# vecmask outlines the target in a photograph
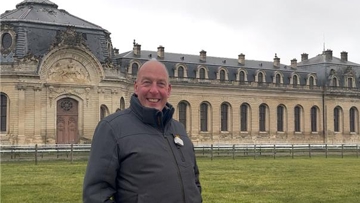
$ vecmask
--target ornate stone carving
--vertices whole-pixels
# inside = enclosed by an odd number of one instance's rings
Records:
[[[53,65],[48,71],[48,81],[66,83],[70,83],[85,84],[90,82],[90,78],[89,74],[85,68],[84,69],[83,65],[76,61],[71,59],[62,59],[64,60],[60,60]]]
[[[82,46],[86,47],[85,41],[81,32],[76,32],[75,28],[71,27],[68,27],[66,30],[57,32],[56,39],[51,48],[58,46],[66,45],[75,46]]]

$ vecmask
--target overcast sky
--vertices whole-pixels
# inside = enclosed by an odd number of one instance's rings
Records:
[[[333,56],[340,58],[340,52],[347,51],[349,61],[360,64],[360,0],[220,0],[104,0],[100,1],[89,0],[85,1],[75,0],[50,0],[57,4],[59,9],[63,9],[76,16],[98,25],[111,32],[113,46],[119,49],[120,53],[132,50],[133,40],[140,44],[142,49],[156,51],[159,45],[165,46],[165,52],[192,54],[198,55],[201,50],[207,51],[207,56],[211,56],[231,58],[237,58],[240,53],[245,54],[246,59],[272,61],[276,52],[282,64],[290,64],[290,60],[295,58],[300,62],[302,53],[308,53],[310,58],[320,54],[324,48],[333,50]],[[1,1],[1,13],[14,9],[21,0]]]

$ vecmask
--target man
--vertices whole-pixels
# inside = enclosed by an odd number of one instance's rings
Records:
[[[147,61],[139,70],[134,87],[134,94],[132,95],[129,108],[110,115],[99,122],[94,134],[90,156],[84,180],[83,193],[83,199],[84,203],[96,202],[139,203],[198,203],[202,202],[198,168],[196,162],[193,145],[187,135],[183,125],[173,119],[174,108],[167,101],[170,95],[171,89],[168,72],[163,64],[155,60]]]

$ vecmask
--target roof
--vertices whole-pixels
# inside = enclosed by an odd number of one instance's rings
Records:
[[[65,10],[61,9],[58,9],[58,5],[50,1],[46,0],[26,0],[16,5],[16,9],[12,10],[5,11],[5,13],[1,14],[0,22],[21,22],[38,23],[61,26],[73,26],[81,28],[101,30],[105,30],[103,28],[80,18],[72,15]]]

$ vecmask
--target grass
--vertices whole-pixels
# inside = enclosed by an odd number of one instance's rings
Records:
[[[298,158],[294,159],[288,158],[260,158],[255,160],[250,158],[233,159],[215,157],[213,161],[205,157],[198,157],[198,163],[200,169],[204,203],[273,202],[310,203],[329,202],[354,203],[360,202],[360,159],[355,157],[337,158]],[[63,203],[68,202],[81,202],[82,183],[87,161],[76,161],[71,164],[67,161],[42,161],[36,165],[32,162],[1,162],[1,202],[34,202],[38,203],[45,202]]]

